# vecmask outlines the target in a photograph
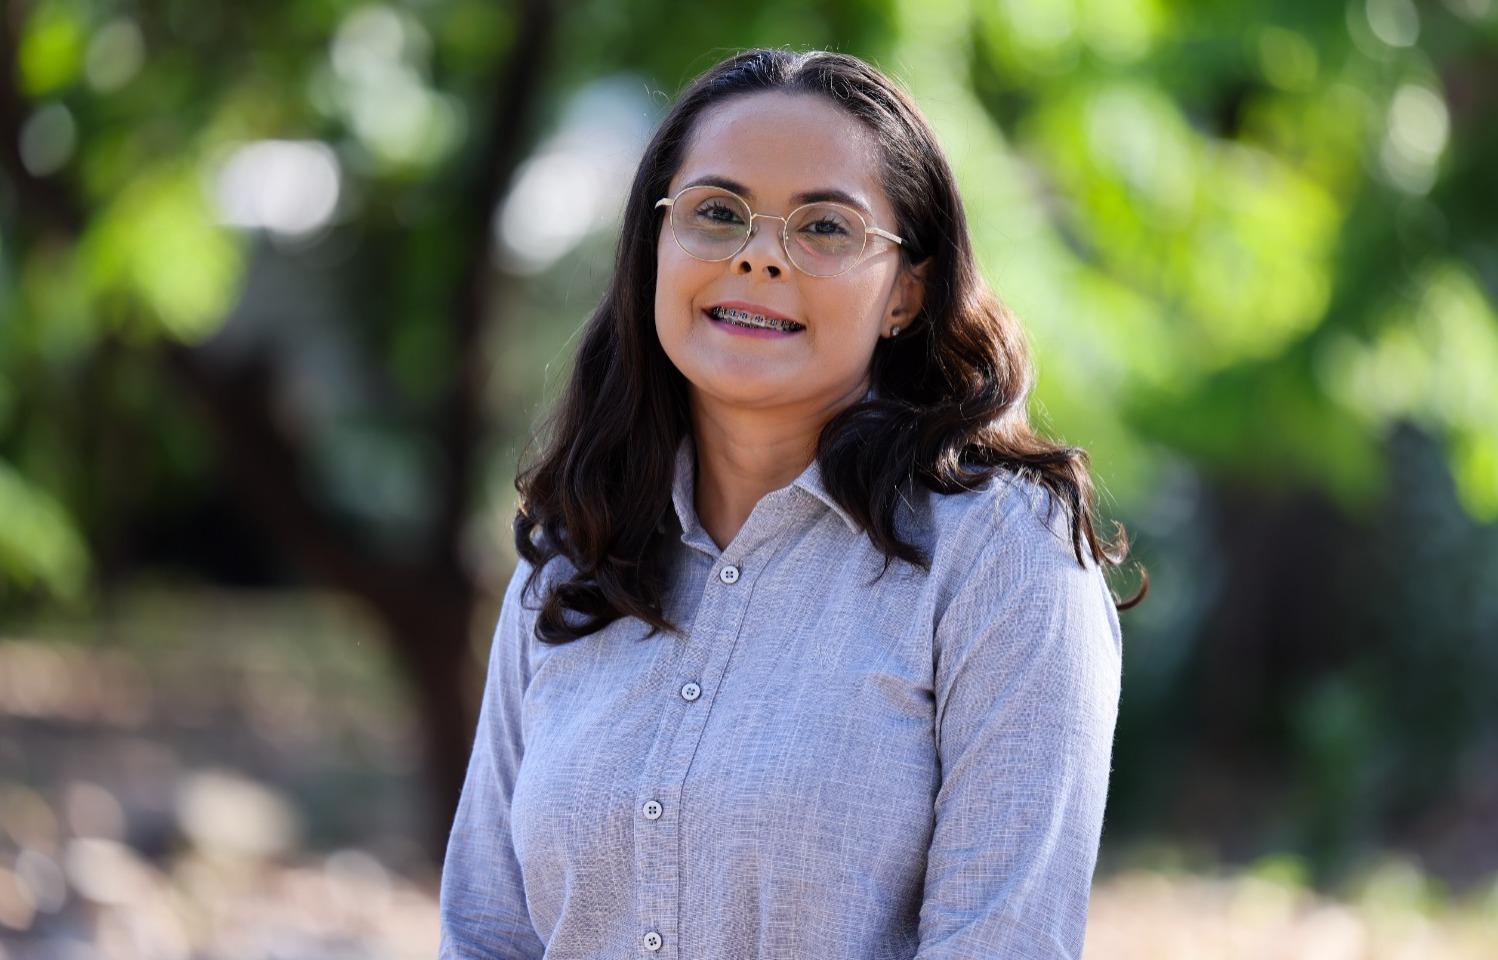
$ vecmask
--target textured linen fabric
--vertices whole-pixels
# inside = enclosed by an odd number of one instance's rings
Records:
[[[440,896],[441,957],[582,960],[784,958],[788,960],[1057,960],[1080,957],[1104,811],[1121,683],[1122,631],[1102,573],[1089,555],[1085,570],[1071,553],[1062,506],[1046,521],[1048,491],[1007,471],[965,493],[923,495],[904,504],[900,531],[932,552],[930,572],[896,560],[876,584],[883,557],[826,491],[815,460],[790,485],[763,496],[729,546],[720,551],[698,522],[694,507],[695,449],[689,435],[678,449],[673,497],[681,533],[665,607],[684,639],[627,618],[571,644],[545,645],[532,634],[540,593],[520,595],[530,565],[522,560],[510,582],[494,634],[477,734],[444,863]],[[554,557],[535,588],[571,567]]]

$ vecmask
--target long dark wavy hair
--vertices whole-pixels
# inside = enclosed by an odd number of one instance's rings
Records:
[[[643,152],[626,204],[611,283],[583,331],[568,386],[542,427],[549,436],[539,459],[516,475],[519,504],[513,525],[517,553],[534,566],[526,590],[548,561],[561,554],[572,564],[571,576],[553,582],[539,610],[535,632],[546,643],[563,643],[591,634],[623,616],[633,616],[659,630],[678,630],[664,615],[661,600],[668,579],[666,532],[676,447],[690,427],[686,381],[659,345],[654,322],[657,241],[665,219],[654,207],[679,169],[696,121],[705,110],[732,97],[773,90],[824,96],[869,127],[881,149],[880,178],[905,243],[897,248],[907,268],[932,257],[922,307],[896,338],[880,340],[872,359],[873,396],[839,411],[820,431],[816,456],[828,490],[885,555],[884,569],[895,557],[929,570],[930,558],[896,534],[895,507],[920,484],[941,494],[968,490],[1004,468],[1043,485],[1068,511],[1073,547],[1080,565],[1086,548],[1097,562],[1120,566],[1129,552],[1126,533],[1117,522],[1115,540],[1103,544],[1093,529],[1094,491],[1085,449],[1051,443],[1031,429],[1025,406],[1036,377],[1020,321],[986,285],[975,262],[957,184],[935,135],[910,96],[869,63],[845,53],[759,48],[733,55],[698,76],[674,103]],[[1143,568],[1137,595],[1114,605],[1121,610],[1137,605],[1149,588]]]

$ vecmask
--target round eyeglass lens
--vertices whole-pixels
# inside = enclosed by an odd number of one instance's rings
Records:
[[[681,193],[670,208],[672,228],[679,242],[689,254],[707,260],[721,260],[733,255],[742,244],[749,228],[750,211],[739,198],[718,188],[708,186],[691,188]]]
[[[828,276],[838,274],[849,268],[861,252],[865,241],[865,227],[857,213],[840,204],[827,202],[808,205],[799,209],[786,225],[789,242],[788,254],[803,271],[816,276]]]

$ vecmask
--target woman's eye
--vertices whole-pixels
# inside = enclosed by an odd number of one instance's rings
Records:
[[[736,212],[729,207],[717,205],[711,205],[698,209],[698,216],[711,220],[715,220],[719,222],[733,222],[737,220]],[[723,216],[716,216],[716,214],[723,214]]]
[[[805,229],[809,230],[815,234],[829,236],[848,233],[839,221],[832,219],[823,219],[807,225]]]

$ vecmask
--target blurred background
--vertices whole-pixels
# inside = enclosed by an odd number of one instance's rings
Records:
[[[645,139],[679,88],[715,61],[746,46],[826,47],[865,57],[904,83],[935,124],[959,176],[984,273],[1027,325],[1041,370],[1031,416],[1048,434],[1090,450],[1105,522],[1123,522],[1152,581],[1148,599],[1125,614],[1124,690],[1087,957],[1498,957],[1498,0],[774,0],[722,6],[658,2],[5,0],[0,43],[0,959],[432,957],[439,858],[469,749],[487,647],[510,567],[515,458],[564,376],[576,334],[606,285],[624,194]],[[1114,574],[1120,597],[1138,587],[1133,566]]]

